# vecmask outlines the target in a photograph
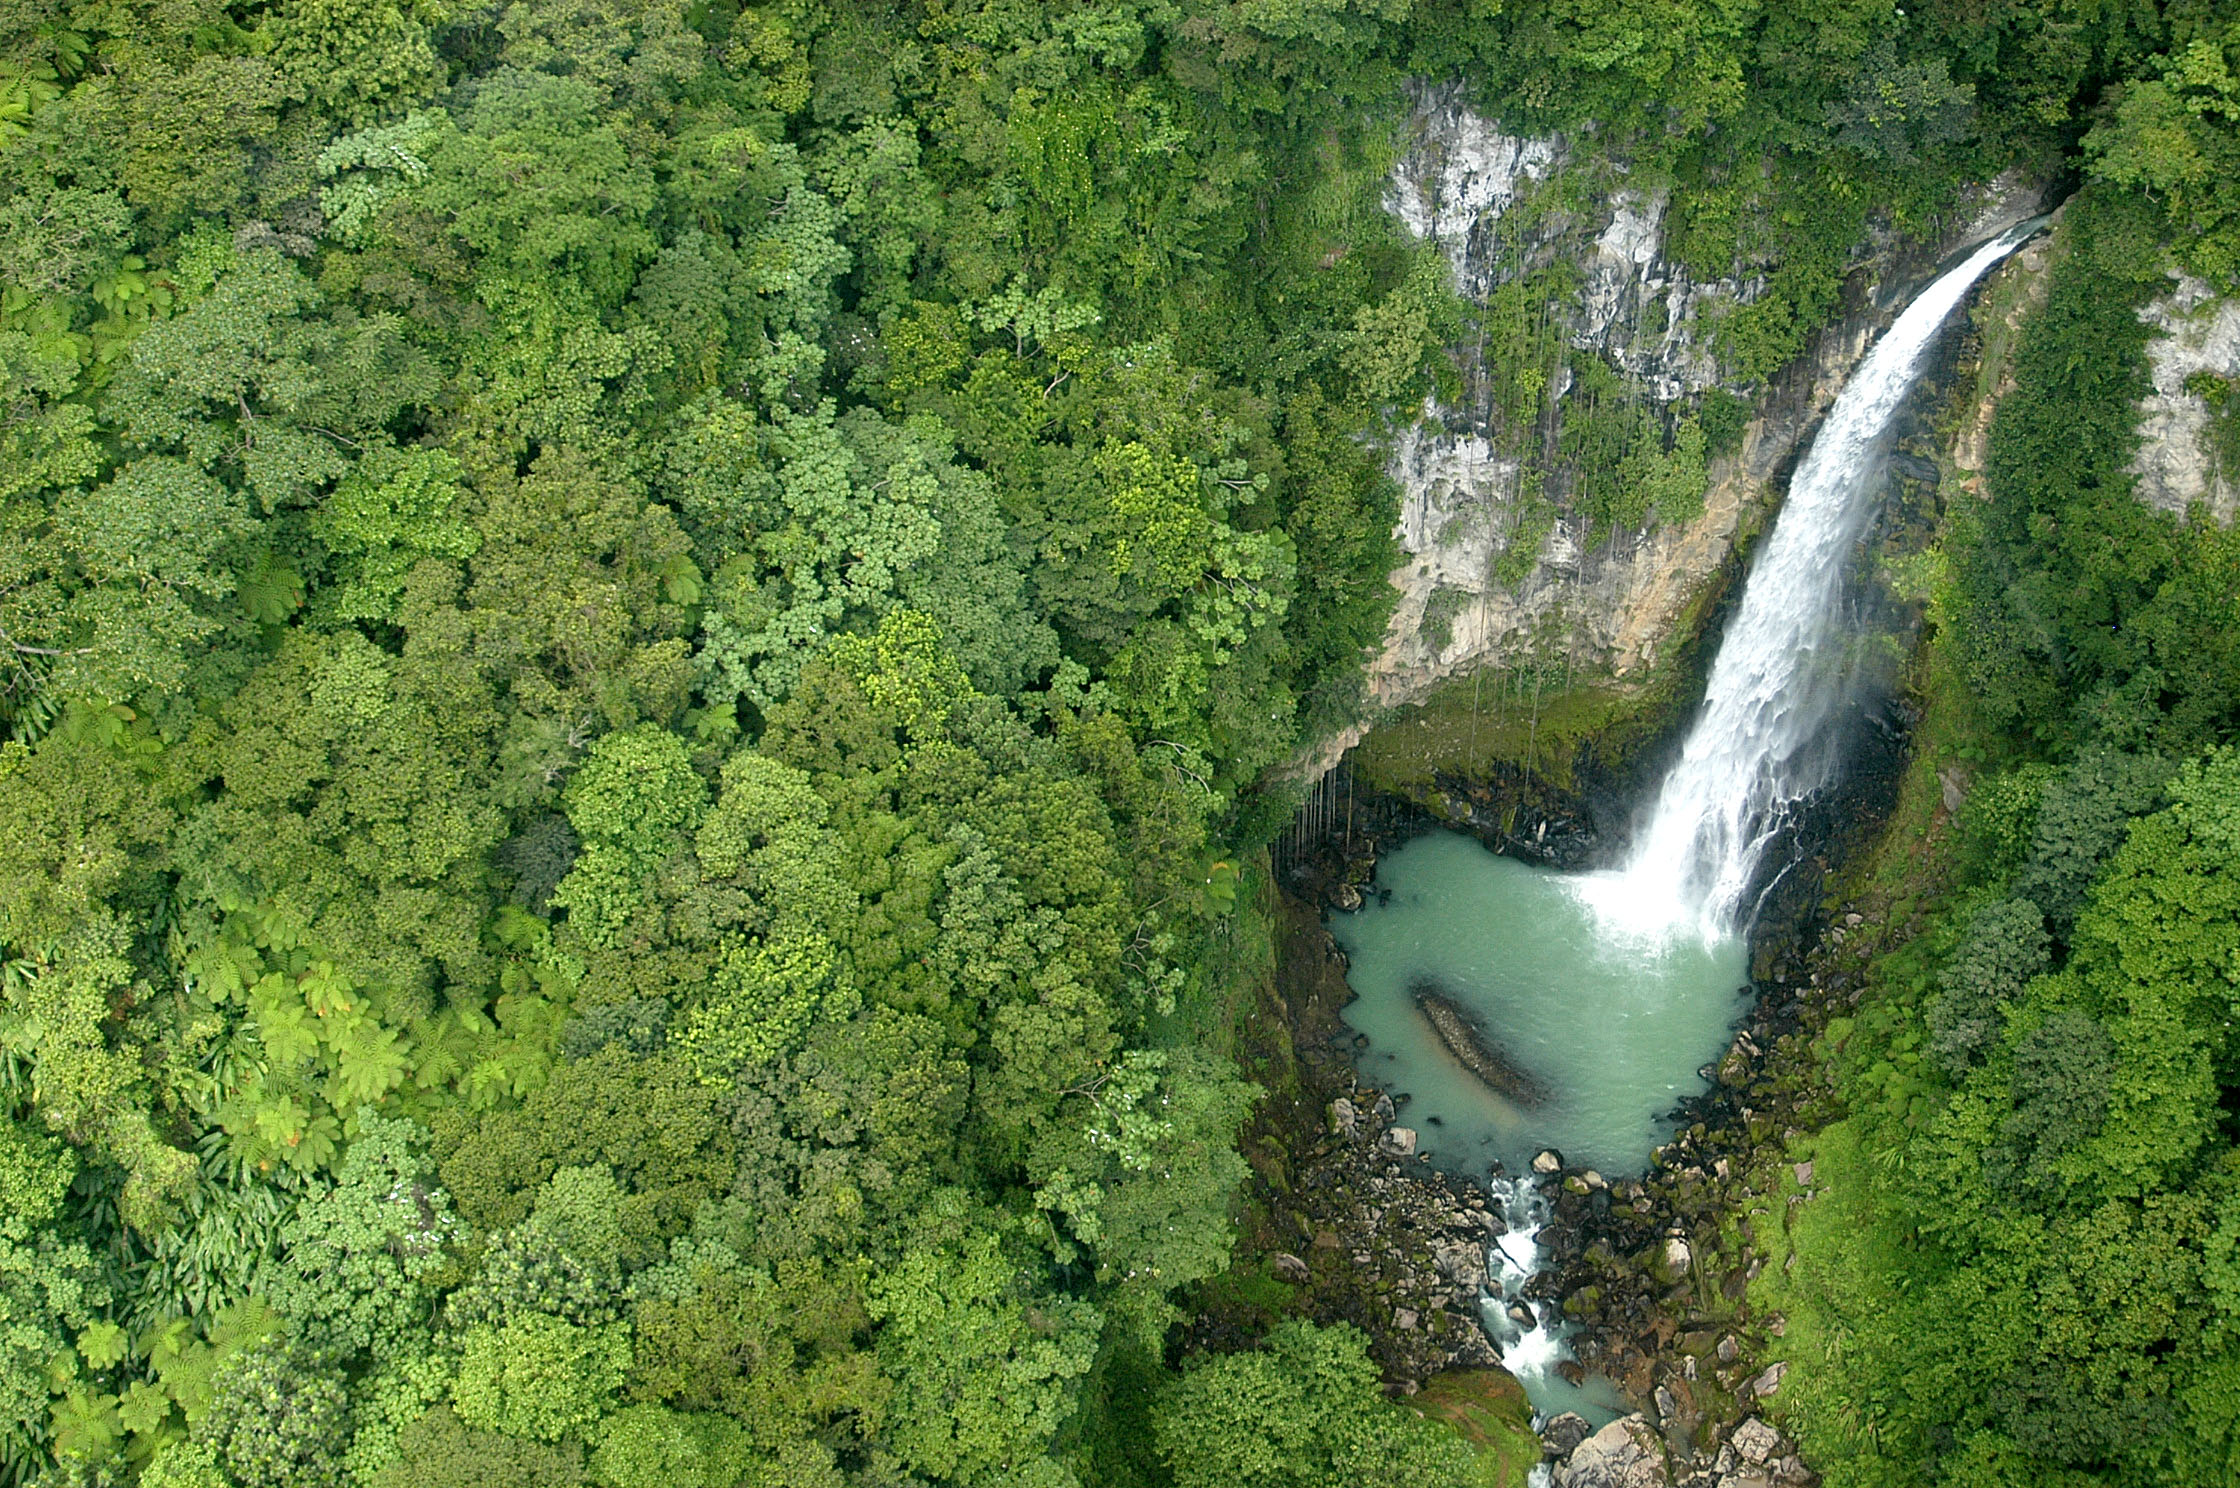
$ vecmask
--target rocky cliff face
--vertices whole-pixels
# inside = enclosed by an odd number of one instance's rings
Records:
[[[1950,248],[1995,234],[2038,209],[2038,192],[2010,180],[1979,190],[1963,225],[1936,249],[1901,251],[1886,241],[1862,245],[1850,310],[1789,372],[1753,396],[1739,447],[1710,459],[1700,513],[1631,530],[1594,532],[1565,466],[1566,452],[1554,433],[1573,377],[1561,351],[1548,368],[1548,411],[1529,429],[1502,415],[1498,386],[1518,372],[1479,342],[1459,349],[1467,391],[1457,407],[1433,405],[1398,439],[1391,468],[1405,495],[1398,536],[1408,559],[1392,576],[1401,597],[1369,674],[1372,701],[1389,708],[1421,700],[1440,680],[1482,665],[1559,659],[1582,675],[1642,678],[1731,554],[1739,535],[1764,517],[1788,464],[1875,334]],[[1699,279],[1665,252],[1666,191],[1630,182],[1625,162],[1596,158],[1581,141],[1513,136],[1465,108],[1452,90],[1421,97],[1411,146],[1395,171],[1386,205],[1415,236],[1436,242],[1453,261],[1458,292],[1485,307],[1519,277],[1566,265],[1570,291],[1541,311],[1561,348],[1600,355],[1629,382],[1629,395],[1667,428],[1720,377],[1708,330],[1718,313],[1755,297],[1758,281]]]
[[[2173,290],[2144,308],[2140,317],[2158,331],[2146,350],[2154,389],[2142,405],[2142,443],[2132,466],[2140,498],[2161,509],[2183,513],[2202,503],[2214,520],[2230,524],[2240,506],[2240,475],[2220,453],[2216,421],[2240,416],[2240,411],[2213,406],[2207,388],[2221,386],[2220,403],[2240,394],[2231,384],[2240,376],[2240,301],[2218,297],[2208,284],[2190,276],[2177,276]]]

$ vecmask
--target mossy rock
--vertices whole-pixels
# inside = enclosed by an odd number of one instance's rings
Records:
[[[1573,770],[1585,748],[1593,746],[1606,763],[1624,755],[1663,720],[1664,694],[1602,680],[1582,680],[1569,689],[1547,688],[1537,695],[1516,693],[1516,678],[1495,669],[1446,681],[1421,702],[1397,713],[1368,735],[1350,756],[1357,779],[1368,787],[1416,798],[1430,811],[1452,814],[1433,785],[1440,775],[1483,780],[1504,766],[1519,769],[1563,791],[1574,788]]]
[[[1521,1384],[1505,1369],[1490,1367],[1452,1370],[1433,1376],[1407,1404],[1421,1415],[1446,1423],[1481,1453],[1482,1481],[1491,1488],[1523,1488],[1532,1467],[1542,1459],[1541,1445],[1531,1426],[1532,1409]]]

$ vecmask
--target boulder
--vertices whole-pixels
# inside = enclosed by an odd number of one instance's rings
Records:
[[[1938,771],[1942,807],[1949,814],[1959,813],[1965,803],[1968,792],[1968,780],[1963,770],[1957,766],[1946,766]]]
[[[1443,1276],[1458,1286],[1473,1293],[1486,1282],[1485,1252],[1483,1245],[1464,1242],[1452,1242],[1435,1246],[1432,1253],[1435,1269]]]
[[[1787,1362],[1775,1362],[1750,1382],[1749,1392],[1758,1397],[1769,1397],[1777,1391],[1789,1368]]]
[[[1394,1126],[1386,1130],[1379,1139],[1379,1149],[1391,1156],[1406,1157],[1414,1155],[1417,1146],[1418,1134],[1412,1128]]]
[[[1359,1116],[1357,1109],[1349,1099],[1339,1098],[1331,1103],[1329,1114],[1331,1128],[1336,1133],[1352,1139],[1358,1132]]]
[[[1531,1162],[1531,1168],[1534,1173],[1544,1175],[1552,1174],[1560,1171],[1565,1164],[1561,1153],[1553,1149],[1543,1149],[1534,1156]]]
[[[1662,1441],[1644,1418],[1637,1414],[1614,1421],[1577,1446],[1551,1476],[1553,1488],[1670,1488],[1671,1478]]]
[[[1734,1429],[1730,1441],[1736,1452],[1750,1463],[1761,1465],[1766,1463],[1780,1444],[1779,1433],[1757,1416],[1745,1420]]]
[[[1328,894],[1328,901],[1333,908],[1345,912],[1358,911],[1364,902],[1361,893],[1353,884],[1340,882],[1332,886]]]
[[[1592,1435],[1594,1429],[1585,1418],[1574,1412],[1564,1412],[1548,1420],[1539,1432],[1544,1448],[1550,1456],[1565,1457]]]
[[[1686,1239],[1680,1236],[1668,1236],[1651,1261],[1651,1269],[1657,1280],[1667,1286],[1674,1285],[1687,1276],[1692,1266],[1692,1253]]]
[[[1276,1253],[1272,1258],[1271,1264],[1276,1276],[1290,1282],[1304,1284],[1309,1280],[1310,1273],[1307,1265],[1301,1257],[1290,1253]]]

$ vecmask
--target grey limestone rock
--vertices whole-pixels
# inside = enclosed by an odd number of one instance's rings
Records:
[[[1737,1425],[1730,1439],[1731,1445],[1749,1463],[1762,1465],[1770,1459],[1780,1443],[1779,1433],[1758,1417],[1752,1417]]]
[[[1668,1488],[1672,1481],[1664,1446],[1656,1432],[1643,1417],[1635,1413],[1612,1422],[1578,1445],[1552,1475],[1553,1488]]]
[[[2146,349],[2153,389],[2141,405],[2140,444],[2132,464],[2138,498],[2163,510],[2182,513],[2195,502],[2204,503],[2216,520],[2229,522],[2240,505],[2239,473],[2225,470],[2216,455],[2211,410],[2205,397],[2187,386],[2197,372],[2231,378],[2240,374],[2240,300],[2220,298],[2207,282],[2188,276],[2177,276],[2172,292],[2140,310],[2140,317],[2158,332]]]

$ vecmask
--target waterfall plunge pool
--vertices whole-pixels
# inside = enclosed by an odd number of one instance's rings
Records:
[[[1541,1417],[1574,1410],[1599,1427],[1628,1408],[1612,1384],[1592,1376],[1573,1386],[1554,1367],[1569,1354],[1562,1317],[1550,1302],[1526,1300],[1525,1287],[1539,1267],[1537,1231],[1548,1215],[1547,1196],[1525,1176],[1534,1153],[1554,1146],[1570,1164],[1615,1176],[1637,1175],[1671,1129],[1669,1115],[1678,1101],[1707,1087],[1698,1070],[1719,1055],[1748,1009],[1745,944],[1738,936],[1707,942],[1692,932],[1627,934],[1617,875],[1565,875],[1498,856],[1468,837],[1441,831],[1407,842],[1379,860],[1377,893],[1357,912],[1333,917],[1332,930],[1349,957],[1347,1023],[1368,1041],[1356,1061],[1368,1080],[1406,1101],[1398,1121],[1418,1132],[1418,1149],[1446,1171],[1483,1183],[1506,1211],[1508,1230],[1487,1257],[1497,1291],[1480,1306],[1489,1332]],[[1520,1305],[1534,1316],[1528,1327],[1510,1320]],[[1487,1180],[1496,1161],[1516,1180]]]
[[[1708,943],[1693,934],[1634,937],[1612,928],[1582,894],[1583,876],[1560,874],[1496,855],[1471,838],[1439,831],[1408,842],[1379,861],[1378,891],[1359,912],[1333,917],[1332,931],[1349,957],[1347,1023],[1370,1042],[1356,1062],[1372,1082],[1408,1100],[1400,1122],[1418,1131],[1419,1149],[1447,1171],[1482,1181],[1494,1160],[1521,1174],[1536,1151],[1553,1146],[1573,1167],[1592,1167],[1610,1176],[1636,1176],[1671,1129],[1668,1115],[1680,1100],[1707,1088],[1698,1070],[1721,1054],[1748,1008],[1746,947],[1738,936]],[[1507,1091],[1498,1091],[1451,1052],[1420,1004],[1428,992],[1468,1016],[1508,1069],[1489,1072]]]

